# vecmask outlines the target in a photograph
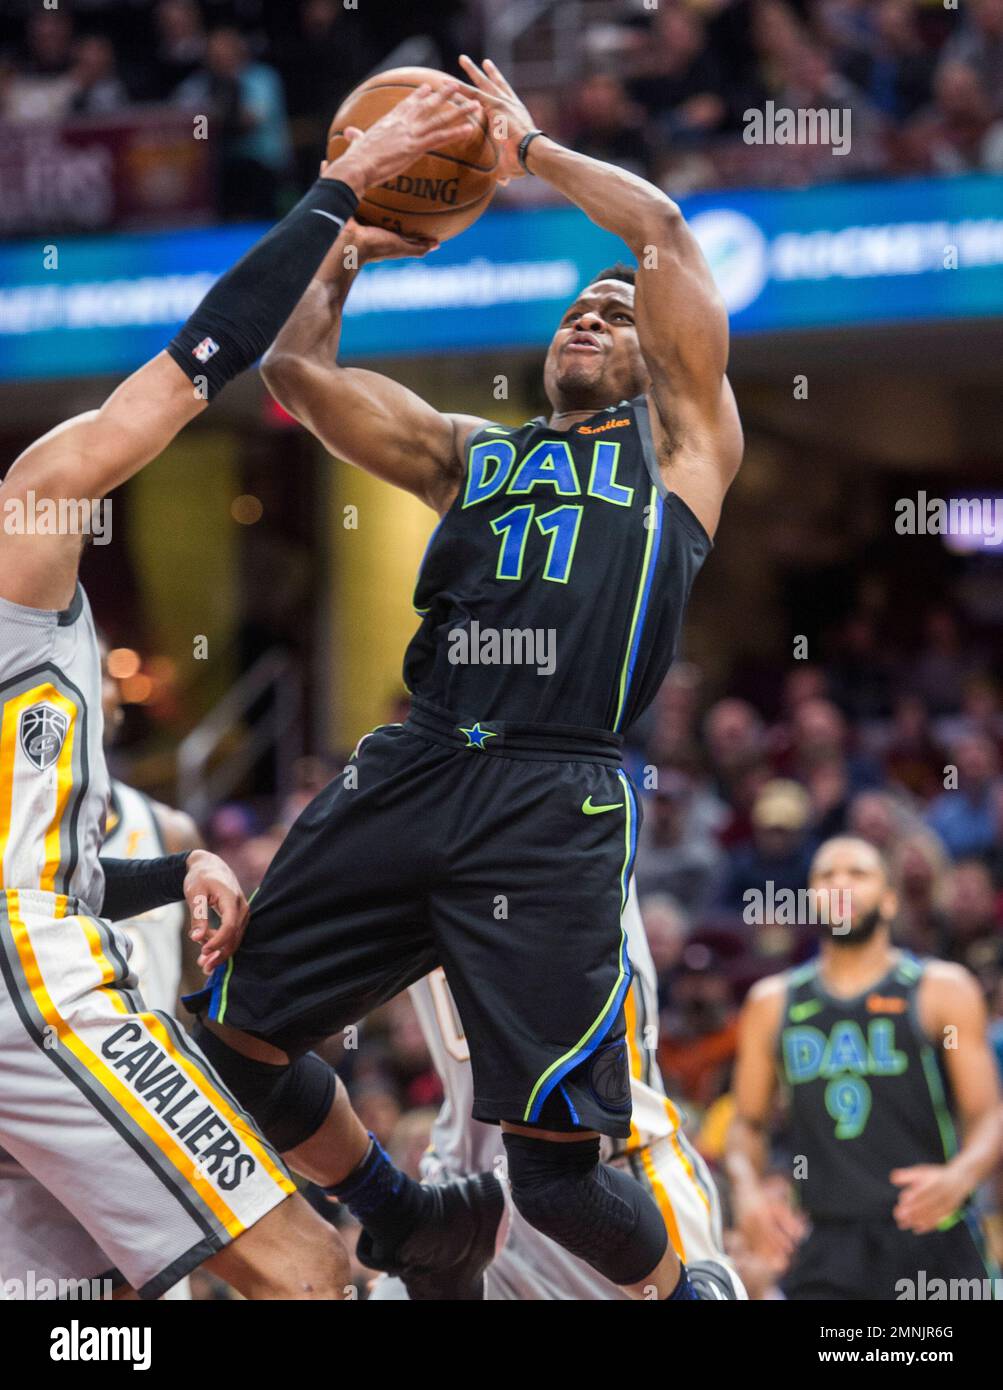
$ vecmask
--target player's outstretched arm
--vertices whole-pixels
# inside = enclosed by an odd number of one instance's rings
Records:
[[[250,366],[271,344],[368,186],[399,173],[422,153],[467,131],[469,103],[456,98],[448,85],[436,91],[423,85],[356,139],[338,160],[326,165],[321,178],[295,208],[215,284],[166,350],[129,377],[98,410],[85,413],[59,426],[27,449],[11,468],[0,489],[0,597],[38,609],[65,608],[74,593],[82,529],[60,526],[50,535],[18,523],[29,508],[43,501],[58,512],[60,502],[88,509],[157,456],[177,434],[234,377]]]
[[[374,371],[340,365],[338,359],[345,302],[358,273],[367,262],[406,256],[422,256],[435,247],[435,242],[406,238],[386,230],[360,224],[350,221],[262,363],[262,376],[276,400],[317,438],[331,454],[412,493],[441,514],[450,506],[463,474],[463,446],[468,435],[485,422],[475,417],[441,413],[406,387]]]
[[[728,317],[708,265],[677,204],[649,182],[618,167],[569,150],[540,133],[524,151],[525,169],[517,157],[521,143],[534,128],[531,115],[496,66],[486,59],[483,70],[465,56],[459,61],[474,85],[463,90],[477,95],[492,117],[492,128],[505,131],[500,156],[501,178],[521,177],[526,171],[545,180],[575,204],[596,224],[621,237],[637,258],[636,299],[638,338],[651,378],[655,438],[666,483],[688,503],[712,536],[717,527],[723,498],[740,465],[743,445],[737,409],[726,373],[728,354]]]
[[[66,421],[39,439],[18,457],[0,486],[0,597],[37,609],[63,609],[73,596],[82,540],[80,529],[40,532],[21,523],[29,507],[44,502],[58,512],[59,504],[70,504],[75,511],[96,507],[105,494],[156,457],[206,404],[164,351],[126,379],[100,407]]]
[[[934,1046],[943,1050],[943,1058],[962,1131],[961,1148],[943,1164],[923,1164],[893,1170],[889,1178],[901,1191],[894,1213],[898,1225],[917,1234],[930,1233],[960,1210],[969,1196],[999,1164],[1003,1148],[1003,1111],[997,1066],[988,1042],[986,1009],[979,983],[963,966],[937,960],[929,963],[920,986],[918,1001],[921,1021]]]

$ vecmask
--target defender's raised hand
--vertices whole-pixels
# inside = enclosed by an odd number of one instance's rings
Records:
[[[368,187],[385,181],[402,172],[425,152],[470,134],[472,117],[475,121],[480,114],[478,102],[460,92],[464,84],[451,79],[438,88],[423,84],[366,130],[350,126],[345,133],[351,144],[343,154],[323,166],[322,178],[341,180],[361,196]]]

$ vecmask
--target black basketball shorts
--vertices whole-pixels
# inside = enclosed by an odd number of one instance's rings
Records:
[[[461,721],[417,705],[407,724],[382,727],[364,738],[344,773],[317,796],[295,823],[254,898],[243,945],[188,1006],[297,1055],[336,1034],[441,964],[455,998],[470,1048],[477,1118],[563,1130],[592,1129],[620,1139],[629,1135],[631,1104],[622,1004],[632,976],[622,919],[640,821],[636,794],[621,766],[619,737],[601,731]]]

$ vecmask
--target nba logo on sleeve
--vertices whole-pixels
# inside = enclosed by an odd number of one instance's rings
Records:
[[[20,725],[20,740],[22,748],[31,763],[40,771],[44,771],[55,763],[62,749],[69,726],[68,716],[48,703],[40,703],[30,707],[22,713]]]
[[[220,350],[220,345],[213,339],[207,336],[192,350],[192,354],[201,363],[205,363]]]

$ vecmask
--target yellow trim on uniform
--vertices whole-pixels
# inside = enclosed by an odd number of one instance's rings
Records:
[[[636,974],[624,999],[626,1037],[629,1059],[629,1068],[630,1076],[639,1081],[643,1081],[643,1061],[637,1039],[637,1008],[634,992],[639,985]],[[643,1142],[632,1113],[629,1136],[626,1145],[626,1152],[632,1152],[641,1147]]]
[[[0,888],[4,887],[3,858],[9,841],[13,817],[14,784],[17,759],[17,741],[20,718],[26,708],[43,700],[49,701],[68,717],[68,730],[57,763],[57,790],[55,811],[44,838],[45,861],[38,885],[18,884],[22,888],[36,886],[43,891],[55,891],[55,878],[60,866],[59,834],[61,823],[72,789],[72,756],[77,710],[77,705],[48,682],[43,682],[4,703],[2,729],[0,733]]]
[[[49,683],[42,690],[41,698],[53,704],[66,715],[68,722],[67,732],[57,760],[56,803],[53,816],[45,835],[45,861],[39,885],[42,891],[55,891],[55,880],[60,868],[62,859],[60,840],[61,825],[73,787],[73,751],[77,726],[78,706]]]
[[[290,1195],[297,1190],[294,1183],[276,1166],[257,1135],[218,1092],[207,1076],[176,1048],[161,1020],[153,1013],[136,1014],[129,1010],[119,994],[109,987],[116,976],[115,968],[104,953],[100,935],[93,921],[81,915],[78,919],[87,939],[91,954],[102,973],[102,989],[106,991],[113,1005],[121,1014],[137,1018],[158,1041],[178,1067],[182,1069],[204,1097],[213,1103],[260,1162],[269,1176]]]
[[[37,686],[11,699],[4,703],[2,729],[0,733],[0,887],[4,887],[3,870],[3,856],[9,843],[13,814],[13,795],[17,748],[17,733],[21,714],[26,707],[36,702],[45,686]]]
[[[652,1157],[650,1145],[640,1151],[641,1161],[655,1200],[661,1214],[670,1240],[680,1260],[685,1261],[686,1256],[684,1244],[680,1233],[674,1210],[666,1187],[659,1176]]]
[[[702,1201],[709,1212],[711,1208],[709,1198],[697,1176],[691,1160],[683,1148],[677,1132],[673,1132],[670,1138],[673,1147],[690,1180],[696,1189]]]
[[[226,1204],[206,1177],[202,1176],[193,1159],[174,1137],[133,1095],[124,1083],[90,1047],[77,1035],[59,1012],[46,987],[30,938],[28,929],[20,914],[18,890],[10,890],[6,896],[13,941],[33,999],[47,1025],[55,1031],[60,1044],[66,1047],[131,1117],[153,1143],[177,1169],[219,1219],[231,1238],[237,1238],[246,1227]]]

